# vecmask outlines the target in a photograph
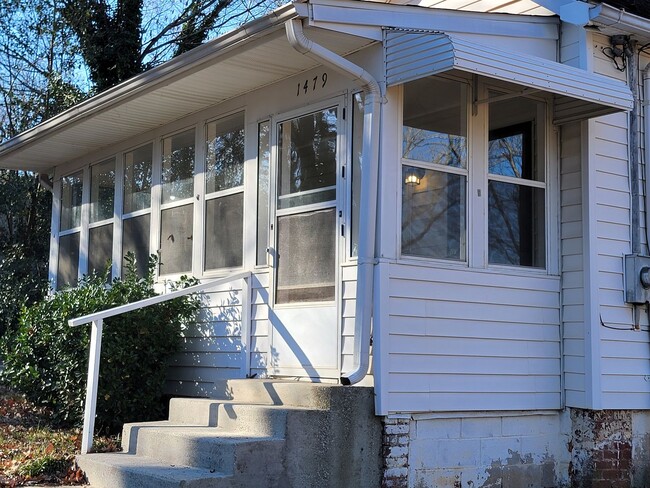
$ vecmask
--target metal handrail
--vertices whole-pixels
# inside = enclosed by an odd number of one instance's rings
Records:
[[[251,286],[251,272],[247,271],[229,275],[222,278],[130,303],[80,317],[68,321],[69,326],[74,327],[86,324],[92,323],[86,396],[81,450],[81,454],[87,454],[92,449],[96,408],[103,325],[104,319],[142,308],[154,305],[186,295],[201,292],[219,285],[225,284],[242,278],[246,284],[242,291],[243,296],[242,304],[245,308],[249,302]],[[242,340],[247,341],[244,337],[244,322],[248,320],[248,314],[242,314]]]

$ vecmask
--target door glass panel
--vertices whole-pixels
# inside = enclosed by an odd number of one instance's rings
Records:
[[[323,202],[336,200],[337,113],[337,108],[330,108],[322,111],[292,119],[279,124],[278,139],[280,158],[278,176],[278,208],[282,209]]]
[[[336,229],[336,208],[322,210],[278,217],[277,272],[276,303],[331,301],[335,299],[335,273],[336,257],[335,253]]]
[[[112,255],[113,229],[113,224],[109,224],[89,229],[89,247],[88,266],[89,274],[96,273],[101,275],[111,263]],[[110,280],[110,274],[108,279]]]
[[[160,268],[160,274],[164,275],[168,274],[190,272],[192,268],[193,211],[193,204],[176,207],[162,211],[161,216]]]
[[[185,132],[163,139],[162,187],[162,203],[164,204],[187,198],[193,197],[193,183],[195,147],[195,139],[194,130],[190,130]]]
[[[206,200],[205,269],[208,270],[222,268],[237,267],[242,265],[243,249],[243,192],[227,196]]]

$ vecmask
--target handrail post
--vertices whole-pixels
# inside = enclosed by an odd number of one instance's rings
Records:
[[[93,440],[99,375],[103,322],[101,318],[92,322],[91,337],[90,343],[88,372],[84,419],[81,450],[81,454],[85,454],[89,453],[93,445]]]

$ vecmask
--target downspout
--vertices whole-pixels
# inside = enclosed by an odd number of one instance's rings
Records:
[[[629,167],[631,186],[631,225],[632,223],[631,248],[632,254],[641,254],[640,225],[639,184],[639,159],[640,155],[639,134],[638,125],[640,117],[640,99],[638,77],[638,72],[639,68],[635,42],[631,41],[625,47],[625,55],[628,60],[628,82],[634,98],[634,105],[630,115],[629,143],[630,167]]]
[[[643,70],[642,74],[643,86],[643,102],[644,124],[644,135],[645,139],[644,150],[645,176],[645,199],[644,197],[645,210],[646,236],[650,231],[650,146],[650,63],[648,63]],[[648,253],[650,256],[650,240],[648,243]]]
[[[293,48],[325,65],[329,66],[360,84],[365,93],[364,108],[364,123],[362,152],[364,164],[361,182],[357,284],[357,295],[355,316],[354,369],[342,375],[340,382],[346,386],[357,383],[366,376],[369,366],[371,319],[373,303],[376,229],[379,139],[379,115],[381,99],[381,91],[379,85],[373,76],[357,65],[305,37],[300,19],[293,19],[285,22],[287,38]]]

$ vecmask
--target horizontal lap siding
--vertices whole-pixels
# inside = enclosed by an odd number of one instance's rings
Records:
[[[239,377],[243,363],[241,333],[242,294],[241,281],[206,292],[202,295],[202,305],[196,323],[183,332],[181,351],[171,358],[166,387],[167,393],[194,396],[210,396],[214,381],[221,379]]]
[[[354,367],[353,360],[354,340],[355,318],[357,275],[357,270],[356,266],[346,266],[342,268],[342,280],[341,301],[342,305],[341,312],[341,358],[342,372],[351,371]]]
[[[250,353],[251,375],[258,377],[266,376],[268,360],[268,356],[270,351],[270,334],[268,317],[269,315],[269,283],[270,277],[268,273],[257,273],[252,283],[251,314],[251,332]]]
[[[519,276],[464,270],[425,268],[416,265],[392,264],[390,270],[388,383],[390,412],[413,411],[560,408],[560,370],[559,279],[542,276]]]
[[[631,331],[634,320],[632,306],[625,303],[623,265],[623,255],[631,253],[631,211],[627,132],[628,124],[627,114],[621,113],[598,119],[595,124],[595,133],[591,140],[595,157],[590,163],[595,165],[596,172],[598,259],[597,263],[599,294],[599,311],[604,325],[600,325],[601,348],[601,383],[603,399],[603,408],[650,409],[650,349],[647,332]],[[595,49],[595,70],[602,74],[621,78],[621,74],[612,68],[611,61],[604,57],[599,49]],[[641,218],[642,253],[645,252],[645,236],[644,213]],[[647,315],[642,313],[642,327],[647,328]],[[598,37],[598,42],[604,45],[608,41],[603,37]],[[643,211],[643,201],[641,197],[639,206]],[[643,194],[643,186],[638,193]],[[645,66],[642,58],[640,65]]]
[[[583,248],[583,226],[581,154],[581,132],[579,123],[561,127],[561,178],[560,182],[561,218],[562,300],[564,371],[564,384],[567,406],[585,406],[585,336]]]

